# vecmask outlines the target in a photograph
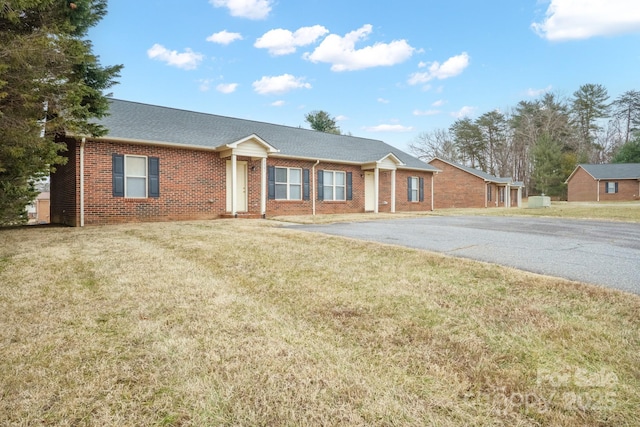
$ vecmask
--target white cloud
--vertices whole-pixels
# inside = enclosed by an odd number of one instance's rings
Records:
[[[537,89],[529,88],[526,92],[527,96],[532,97],[536,97],[544,94],[552,90],[552,86],[550,85],[545,88],[541,89]]]
[[[477,108],[475,107],[468,106],[464,106],[460,110],[451,113],[451,116],[458,119],[469,117],[475,112]]]
[[[195,69],[203,59],[204,55],[194,52],[188,48],[182,54],[174,50],[171,51],[159,44],[154,44],[147,52],[148,57],[151,59],[155,59],[176,67],[187,70]]]
[[[259,20],[267,18],[271,10],[272,0],[208,0],[215,7],[224,7],[228,8],[231,15],[235,17],[240,17],[255,20]]]
[[[321,25],[315,25],[310,27],[303,27],[293,32],[283,29],[274,29],[269,31],[255,41],[254,47],[259,48],[264,48],[268,49],[269,53],[276,56],[290,54],[295,52],[297,47],[304,46],[314,43],[318,39],[330,31]]]
[[[445,101],[443,100],[438,100],[434,102],[431,105],[434,107],[439,107],[445,104]]]
[[[349,120],[347,116],[343,115],[339,115],[335,117],[335,121],[337,122]]]
[[[242,40],[243,38],[240,33],[236,33],[228,32],[226,29],[217,33],[215,33],[205,39],[207,41],[224,45],[228,45],[233,42],[237,40]]]
[[[253,85],[255,92],[262,95],[275,94],[282,94],[293,90],[302,88],[309,89],[312,87],[310,83],[304,82],[304,78],[298,78],[289,74],[286,74],[278,76],[263,76],[260,81],[255,81]]]
[[[228,94],[233,93],[237,89],[238,85],[237,83],[231,83],[225,84],[221,83],[216,86],[216,90],[224,94]]]
[[[362,128],[366,131],[371,132],[397,132],[395,133],[409,132],[414,130],[414,128],[410,126],[404,126],[397,124],[381,124],[376,126],[366,127]]]
[[[201,84],[199,86],[200,91],[206,92],[206,91],[210,90],[211,83],[214,81],[211,79],[201,79],[197,81]]]
[[[415,73],[411,75],[408,81],[409,85],[414,85],[427,82],[434,79],[442,80],[459,75],[468,67],[470,60],[469,56],[465,51],[461,54],[450,58],[441,64],[436,61],[430,64],[427,72],[423,72]]]
[[[271,106],[278,107],[284,106],[287,103],[283,100],[279,100],[272,103],[271,102]]]
[[[552,41],[561,41],[581,39],[585,39],[596,36],[608,36],[626,33],[640,32],[640,8],[635,0],[551,0],[543,22],[534,23],[530,26],[539,36]]]
[[[438,110],[417,110],[417,109],[413,111],[413,115],[418,116],[430,116],[440,114],[440,111]]]
[[[390,101],[387,99],[382,98],[378,98],[377,101],[380,103],[384,104],[388,104]]]
[[[312,53],[305,53],[304,58],[313,62],[323,62],[332,64],[331,71],[350,71],[382,66],[391,66],[407,60],[416,50],[408,44],[406,40],[398,40],[387,43],[379,43],[359,49],[355,49],[356,42],[363,40],[372,32],[372,26],[368,24],[356,30],[348,33],[343,37],[333,34],[328,35]]]

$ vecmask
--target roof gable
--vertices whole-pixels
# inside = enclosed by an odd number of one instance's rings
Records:
[[[512,178],[504,177],[498,177],[477,169],[465,166],[451,161],[445,160],[441,158],[436,157],[429,162],[437,160],[456,168],[470,174],[480,178],[488,182],[499,184],[508,184],[514,186],[523,186],[522,182],[514,182]]]
[[[235,144],[253,137],[270,147],[272,155],[276,157],[287,157],[360,164],[374,162],[387,158],[391,153],[399,162],[400,168],[436,171],[434,167],[382,141],[344,135],[338,135],[305,129],[170,108],[114,99],[110,99],[109,115],[96,122],[108,129],[108,134],[102,138],[152,144],[166,144],[193,148],[212,149]]]

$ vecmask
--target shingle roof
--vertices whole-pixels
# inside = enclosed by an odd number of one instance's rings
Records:
[[[519,186],[523,187],[525,185],[521,182],[513,181],[513,179],[509,177],[498,177],[477,169],[465,166],[455,162],[438,158],[436,159],[446,163],[473,175],[480,177],[486,181],[501,184],[509,184],[512,186]]]
[[[104,138],[114,138],[152,143],[161,143],[200,147],[212,149],[241,140],[254,134],[278,150],[277,155],[309,159],[317,159],[351,163],[368,163],[381,160],[391,152],[405,164],[399,168],[418,169],[430,171],[438,171],[434,167],[406,153],[379,140],[331,134],[305,129],[235,118],[120,100],[110,99],[109,115],[96,122],[108,129],[108,134]]]
[[[588,173],[596,179],[640,179],[640,163],[622,163],[618,164],[579,164],[578,167],[581,167]]]

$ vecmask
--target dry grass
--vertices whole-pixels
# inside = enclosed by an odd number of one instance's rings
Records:
[[[292,216],[277,216],[270,219],[279,221],[306,224],[318,224],[338,222],[348,222],[362,220],[369,220],[418,217],[425,216],[455,216],[462,215],[485,216],[528,216],[602,220],[632,222],[640,222],[640,202],[597,203],[557,202],[552,202],[551,208],[529,209],[525,200],[522,208],[515,208],[507,209],[503,208],[453,209],[441,209],[431,212],[413,212],[383,213],[320,215],[314,216],[310,215]]]
[[[0,425],[138,426],[219,425],[273,426],[300,425],[457,426],[461,425],[558,426],[633,426],[640,417],[640,298],[627,294],[414,250],[307,233],[278,227],[271,221],[224,221],[148,224],[85,228],[39,228],[0,230]]]

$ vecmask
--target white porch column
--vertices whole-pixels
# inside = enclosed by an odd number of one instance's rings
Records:
[[[231,212],[234,217],[237,213],[237,155],[232,153],[231,158]]]
[[[522,187],[519,187],[518,190],[518,207],[522,207]]]
[[[505,196],[505,207],[510,208],[511,206],[511,191],[510,193],[511,188],[510,185],[507,184],[505,188],[506,195]]]
[[[374,170],[374,196],[375,202],[374,209],[374,213],[378,213],[379,211],[379,169],[377,165],[376,166]]]
[[[600,180],[598,180],[596,181],[597,185],[597,200],[595,201],[599,202],[600,200]]]
[[[396,170],[392,170],[391,173],[391,213],[395,213],[396,209]]]
[[[261,159],[261,213],[263,217],[266,215],[267,187],[267,161],[266,157]]]

